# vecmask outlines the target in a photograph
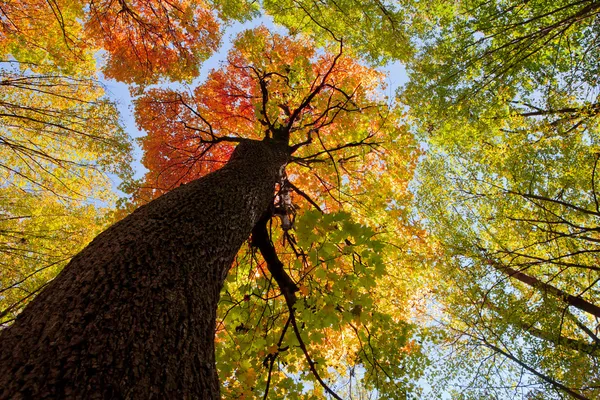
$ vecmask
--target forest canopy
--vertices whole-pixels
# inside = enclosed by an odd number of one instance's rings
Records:
[[[0,6],[0,322],[7,331],[22,311],[95,236],[139,207],[224,167],[240,145],[249,141],[284,143],[289,157],[272,192],[272,202],[237,253],[220,292],[214,336],[217,368],[222,398],[407,398],[592,399],[600,397],[600,252],[598,182],[600,151],[600,3],[594,0],[572,2],[473,0],[419,2],[410,0],[386,1],[101,0],[77,1],[8,0]],[[115,95],[105,88],[114,81],[126,84],[132,99],[130,110],[142,135],[134,140]],[[388,86],[390,70],[397,77],[402,66],[408,82],[391,92]],[[217,67],[201,75],[203,64],[220,52],[226,54]],[[144,176],[134,180],[133,170],[144,165]],[[213,234],[227,236],[228,225]],[[136,141],[143,156],[134,158]]]

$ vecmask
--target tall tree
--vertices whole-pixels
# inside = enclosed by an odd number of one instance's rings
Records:
[[[416,271],[403,270],[399,261],[411,257],[406,249],[418,241],[419,232],[408,224],[406,184],[417,155],[410,136],[378,95],[381,75],[344,55],[341,41],[336,49],[318,54],[310,41],[284,38],[261,27],[240,35],[226,65],[190,94],[154,89],[138,102],[138,123],[150,132],[145,141],[150,189],[139,193],[151,197],[181,185],[147,204],[97,237],[34,301],[0,337],[6,345],[1,353],[3,397],[174,397],[217,398],[219,391],[213,348],[215,331],[219,342],[232,335],[229,345],[220,347],[221,372],[226,394],[233,397],[301,392],[290,376],[305,367],[311,373],[301,378],[315,382],[314,396],[323,391],[337,397],[328,379],[354,378],[354,369],[363,367],[366,385],[396,396],[409,393],[424,364],[407,310],[416,288],[403,280]],[[241,254],[223,296],[221,320],[217,330],[216,315],[219,294],[238,251],[252,231],[248,257]],[[224,167],[196,180],[231,153],[230,143],[239,143]],[[406,248],[387,244],[391,236],[403,237]],[[260,383],[255,382],[259,367],[266,373]],[[253,263],[255,250],[260,252],[264,261]],[[298,227],[298,236],[291,231],[293,219]],[[388,167],[397,173],[390,176],[382,174]],[[313,207],[316,211],[299,211],[300,206]]]
[[[96,50],[103,49],[103,71],[106,76],[142,86],[164,79],[191,80],[198,72],[198,64],[216,48],[219,40],[218,19],[242,19],[252,15],[256,10],[254,3],[226,1],[202,2],[123,1],[115,2],[93,1],[85,3],[63,1],[43,2],[33,0],[24,2],[6,2],[1,8],[0,47],[9,67],[3,69],[6,86],[16,82],[10,94],[15,98],[7,102],[9,123],[24,127],[17,136],[5,135],[7,153],[12,164],[6,164],[6,180],[13,190],[5,193],[2,220],[6,272],[2,284],[2,321],[11,322],[22,308],[67,261],[77,247],[73,242],[85,243],[102,224],[96,200],[109,201],[108,181],[102,175],[102,171],[123,173],[128,146],[116,122],[116,111],[102,97],[102,89],[93,82]],[[372,147],[370,132],[364,130],[364,120],[355,127],[354,137],[336,136],[325,127],[337,116],[346,112],[355,93],[341,91],[335,94],[347,98],[328,107],[321,102],[322,115],[315,114],[314,128],[320,128],[308,133],[308,139],[316,132],[323,148],[303,161],[305,166],[326,162],[334,154],[346,154],[344,140],[349,141],[349,148]],[[339,184],[349,178],[345,173],[363,174],[369,167],[352,171],[349,166],[360,159],[369,160],[375,172],[384,167],[381,148],[379,157],[365,150],[337,159],[342,174],[331,170],[308,178],[316,192],[339,208],[349,200]],[[388,189],[395,194],[402,193],[409,172],[403,172],[403,155],[389,163],[402,165],[397,176],[385,183],[402,182],[398,189]],[[398,145],[407,144],[406,137],[391,136],[388,144]],[[360,225],[348,222],[342,225],[363,236]],[[47,134],[35,139],[23,134],[37,129]],[[376,185],[375,178],[356,186],[365,190]],[[385,13],[373,12],[373,6],[365,10],[371,17],[385,18]],[[20,95],[32,103],[20,109],[16,100]],[[370,372],[381,369],[381,365],[373,355]],[[380,135],[396,122],[392,122],[386,126],[373,128]],[[336,85],[318,87],[324,92],[336,91]],[[357,19],[344,19],[344,26],[356,25]],[[354,35],[347,43],[361,43],[361,36]],[[311,102],[295,105],[298,109],[314,107]],[[385,207],[386,192],[382,191],[378,200]],[[400,203],[392,203],[391,208],[402,214]],[[333,33],[328,27],[316,33]],[[220,154],[224,156],[231,154],[231,147]],[[356,314],[361,306],[356,303],[352,308]],[[376,114],[374,119],[393,117]],[[341,214],[334,218],[345,220],[349,218]],[[308,293],[311,285],[299,288]],[[323,71],[316,71],[314,83]],[[57,139],[62,135],[66,138],[63,144]],[[333,206],[324,203],[320,206],[329,209]],[[65,96],[60,96],[60,89],[66,89]],[[356,256],[347,250],[345,256]]]
[[[413,380],[393,377],[420,373],[418,345],[396,352],[399,343],[410,343],[413,327],[404,321],[412,290],[402,281],[391,280],[388,273],[400,278],[409,272],[399,265],[408,259],[407,253],[418,230],[411,228],[406,207],[411,197],[406,188],[417,155],[409,136],[379,95],[380,73],[360,65],[334,48],[323,56],[315,52],[312,40],[292,39],[273,34],[261,27],[239,35],[224,67],[211,72],[205,83],[188,91],[152,90],[137,102],[137,123],[149,133],[142,141],[148,173],[142,189],[135,194],[140,200],[148,199],[219,166],[239,136],[258,137],[289,126],[295,151],[277,195],[271,241],[290,278],[298,285],[303,302],[293,302],[303,327],[300,340],[320,365],[326,364],[339,370],[338,377],[325,367],[315,368],[322,377],[336,381],[356,379],[349,373],[358,365],[368,366],[364,381],[394,395],[413,388]],[[257,249],[254,238],[238,257],[234,273],[227,282],[221,305],[222,320],[217,333],[220,375],[225,380],[224,395],[231,398],[266,395],[271,389],[292,397],[301,391],[289,374],[302,370],[306,357],[287,318],[291,313],[285,297],[286,290],[269,265],[254,255]],[[310,374],[302,376],[321,391],[320,377]],[[389,303],[381,290],[396,294],[395,301]],[[268,376],[256,382],[265,366],[269,366]],[[340,356],[333,359],[320,358],[333,351]],[[379,335],[385,328],[391,335],[386,339]],[[412,357],[402,356],[406,349],[412,349]],[[357,321],[353,311],[368,320]],[[402,366],[391,360],[404,359]],[[297,231],[290,230],[292,218]],[[384,173],[389,168],[395,175]]]
[[[2,398],[219,398],[219,386],[214,365],[215,312],[220,290],[236,252],[272,200],[273,190],[282,166],[289,156],[284,142],[248,142],[240,145],[227,166],[208,176],[176,190],[141,208],[100,235],[64,269],[1,336]],[[224,228],[228,233],[217,234]]]

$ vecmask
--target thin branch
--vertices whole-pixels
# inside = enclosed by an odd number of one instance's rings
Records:
[[[272,373],[273,366],[276,359],[280,351],[285,351],[281,347],[287,330],[291,321],[291,315],[287,320],[281,333],[280,338],[277,344],[278,350],[275,354],[267,356],[265,362],[269,359],[269,369],[264,396],[263,395],[263,400],[266,400],[269,392]]]
[[[539,372],[526,364],[511,354],[495,346],[483,339],[482,341],[485,346],[497,352],[510,359],[516,363],[523,368],[542,379],[553,386],[560,389],[574,398],[581,400],[591,400],[588,398],[583,396],[546,375]]]
[[[288,183],[293,190],[300,195],[305,199],[320,212],[323,213],[323,211],[317,203],[309,196],[303,191],[297,187],[290,181],[288,179]]]

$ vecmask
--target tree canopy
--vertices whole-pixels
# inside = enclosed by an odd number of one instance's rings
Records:
[[[67,261],[107,225],[137,207],[224,166],[238,144],[248,139],[285,141],[292,154],[274,193],[270,215],[261,219],[237,255],[221,293],[215,337],[221,393],[225,398],[407,398],[448,395],[454,398],[595,398],[599,396],[600,317],[598,248],[599,78],[599,4],[592,0],[578,2],[516,1],[330,1],[156,0],[71,2],[8,1],[0,7],[0,180],[0,320],[6,327]],[[131,139],[123,128],[115,102],[106,94],[101,79],[113,79],[130,85],[136,124],[146,135],[138,139],[146,174],[139,182],[132,179]],[[200,65],[218,50],[229,25],[266,15],[278,29],[257,24],[236,36],[224,62],[199,81]],[[407,68],[409,81],[388,99],[381,65],[399,61]],[[112,177],[122,182],[127,195],[116,213]]]
[[[458,363],[471,358],[475,367],[459,379],[471,382],[463,389],[476,397],[492,395],[503,397],[513,396],[519,385],[503,385],[507,380],[522,380],[523,371],[532,388],[529,395],[550,398],[553,390],[577,398],[597,398],[598,293],[597,238],[595,233],[597,206],[596,180],[598,127],[597,6],[596,2],[570,3],[516,2],[469,2],[443,18],[444,24],[424,37],[417,57],[409,64],[411,80],[399,93],[401,101],[409,106],[415,134],[428,146],[428,157],[420,166],[419,204],[433,240],[437,240],[444,254],[438,266],[447,278],[436,294],[448,316],[439,322],[449,336],[447,344]],[[511,368],[495,367],[503,359]]]
[[[344,54],[342,43],[318,55],[311,39],[291,39],[259,27],[239,34],[223,67],[210,73],[205,83],[183,92],[170,89],[152,89],[137,101],[136,109],[137,123],[149,134],[142,140],[148,172],[138,198],[155,196],[219,167],[231,153],[232,145],[244,138],[256,139],[287,134],[294,154],[276,196],[276,221],[272,221],[270,241],[299,293],[292,308],[285,289],[256,254],[258,235],[253,234],[250,244],[239,255],[221,298],[221,317],[217,334],[220,373],[226,397],[234,398],[271,393],[277,396],[299,396],[302,390],[289,374],[299,374],[302,382],[326,378],[349,379],[351,370],[364,365],[365,384],[396,397],[414,386],[410,377],[418,376],[422,357],[414,342],[407,304],[415,289],[406,285],[414,269],[405,264],[405,247],[413,246],[411,234],[419,234],[402,209],[411,197],[406,188],[418,153],[412,138],[377,90],[383,82],[381,73],[361,65]],[[324,365],[314,374],[300,372],[310,356],[309,365]],[[268,366],[268,377],[256,383],[258,372]],[[314,396],[324,390],[316,380]],[[396,176],[386,176],[385,170],[393,168]],[[402,244],[392,237],[404,237]],[[406,349],[390,353],[390,348]],[[383,295],[383,289],[394,301]]]

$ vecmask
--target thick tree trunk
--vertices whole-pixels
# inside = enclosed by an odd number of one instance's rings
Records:
[[[0,333],[0,399],[215,399],[219,397],[219,387],[214,360],[214,338],[217,304],[224,279],[238,250],[273,199],[274,186],[287,159],[286,149],[273,143],[246,141],[240,144],[225,167],[203,178],[178,188],[139,209],[101,234],[73,260],[23,312],[11,327]]]

